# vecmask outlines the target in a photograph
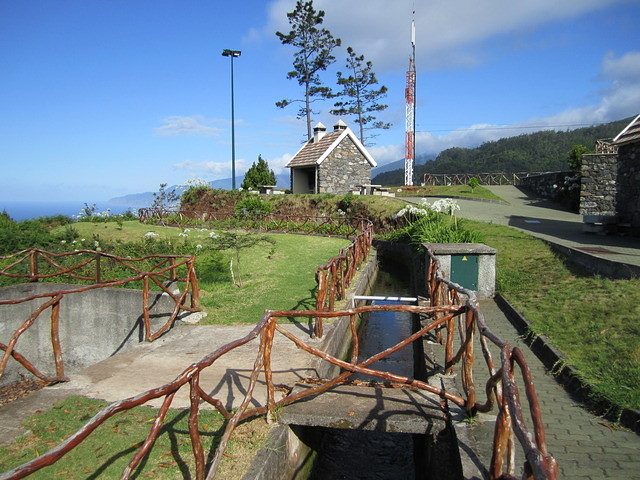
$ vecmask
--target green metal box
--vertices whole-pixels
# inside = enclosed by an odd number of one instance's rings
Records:
[[[467,254],[465,255],[451,255],[451,272],[450,277],[451,281],[458,284],[467,289],[474,291],[478,291],[479,265],[479,255]]]

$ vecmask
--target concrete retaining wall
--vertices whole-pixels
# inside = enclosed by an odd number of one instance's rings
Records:
[[[144,330],[142,320],[142,290],[113,288],[98,288],[83,292],[66,294],[60,303],[59,332],[66,375],[105,359],[118,352],[129,348],[143,340]],[[42,372],[51,376],[55,375],[55,366],[51,341],[51,307],[43,311],[31,327],[22,334],[16,345],[16,351],[22,354]],[[11,305],[0,305],[0,342],[8,344],[13,334],[37,308],[51,298],[47,297]],[[45,293],[77,289],[78,285],[43,283],[32,283],[0,288],[0,301],[15,300]],[[156,330],[169,319],[176,303],[168,296],[157,294],[149,297],[152,330]],[[6,370],[0,381],[0,386],[32,375],[11,357]]]

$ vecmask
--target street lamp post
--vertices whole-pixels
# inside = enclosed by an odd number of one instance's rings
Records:
[[[226,57],[230,57],[231,73],[231,124],[232,158],[232,190],[236,190],[235,158],[235,130],[234,107],[234,78],[233,61],[234,57],[238,57],[241,55],[241,51],[236,50],[224,49],[222,55]]]

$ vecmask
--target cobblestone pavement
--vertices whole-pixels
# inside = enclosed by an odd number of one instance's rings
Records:
[[[512,345],[521,349],[532,372],[545,426],[549,451],[557,459],[560,469],[560,479],[640,479],[640,436],[630,431],[615,428],[606,420],[589,413],[561,386],[523,342],[516,330],[493,300],[486,300],[480,302],[480,307],[491,330]],[[494,417],[480,415],[480,420],[469,427],[469,432],[477,439],[479,444],[489,448],[487,438],[493,438]],[[485,465],[489,465],[486,458],[491,456],[488,449],[483,455]],[[516,455],[519,464],[523,461],[522,452],[518,451]],[[477,380],[485,382],[478,374]]]

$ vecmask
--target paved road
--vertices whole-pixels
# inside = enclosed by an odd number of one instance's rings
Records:
[[[586,233],[582,232],[582,216],[569,211],[561,205],[551,201],[533,197],[513,186],[487,186],[491,191],[508,203],[481,202],[474,200],[456,199],[461,208],[456,214],[460,217],[514,227],[527,232],[544,240],[580,250],[595,256],[614,261],[640,266],[640,239],[636,238]],[[413,198],[409,200],[416,203],[422,199]]]

